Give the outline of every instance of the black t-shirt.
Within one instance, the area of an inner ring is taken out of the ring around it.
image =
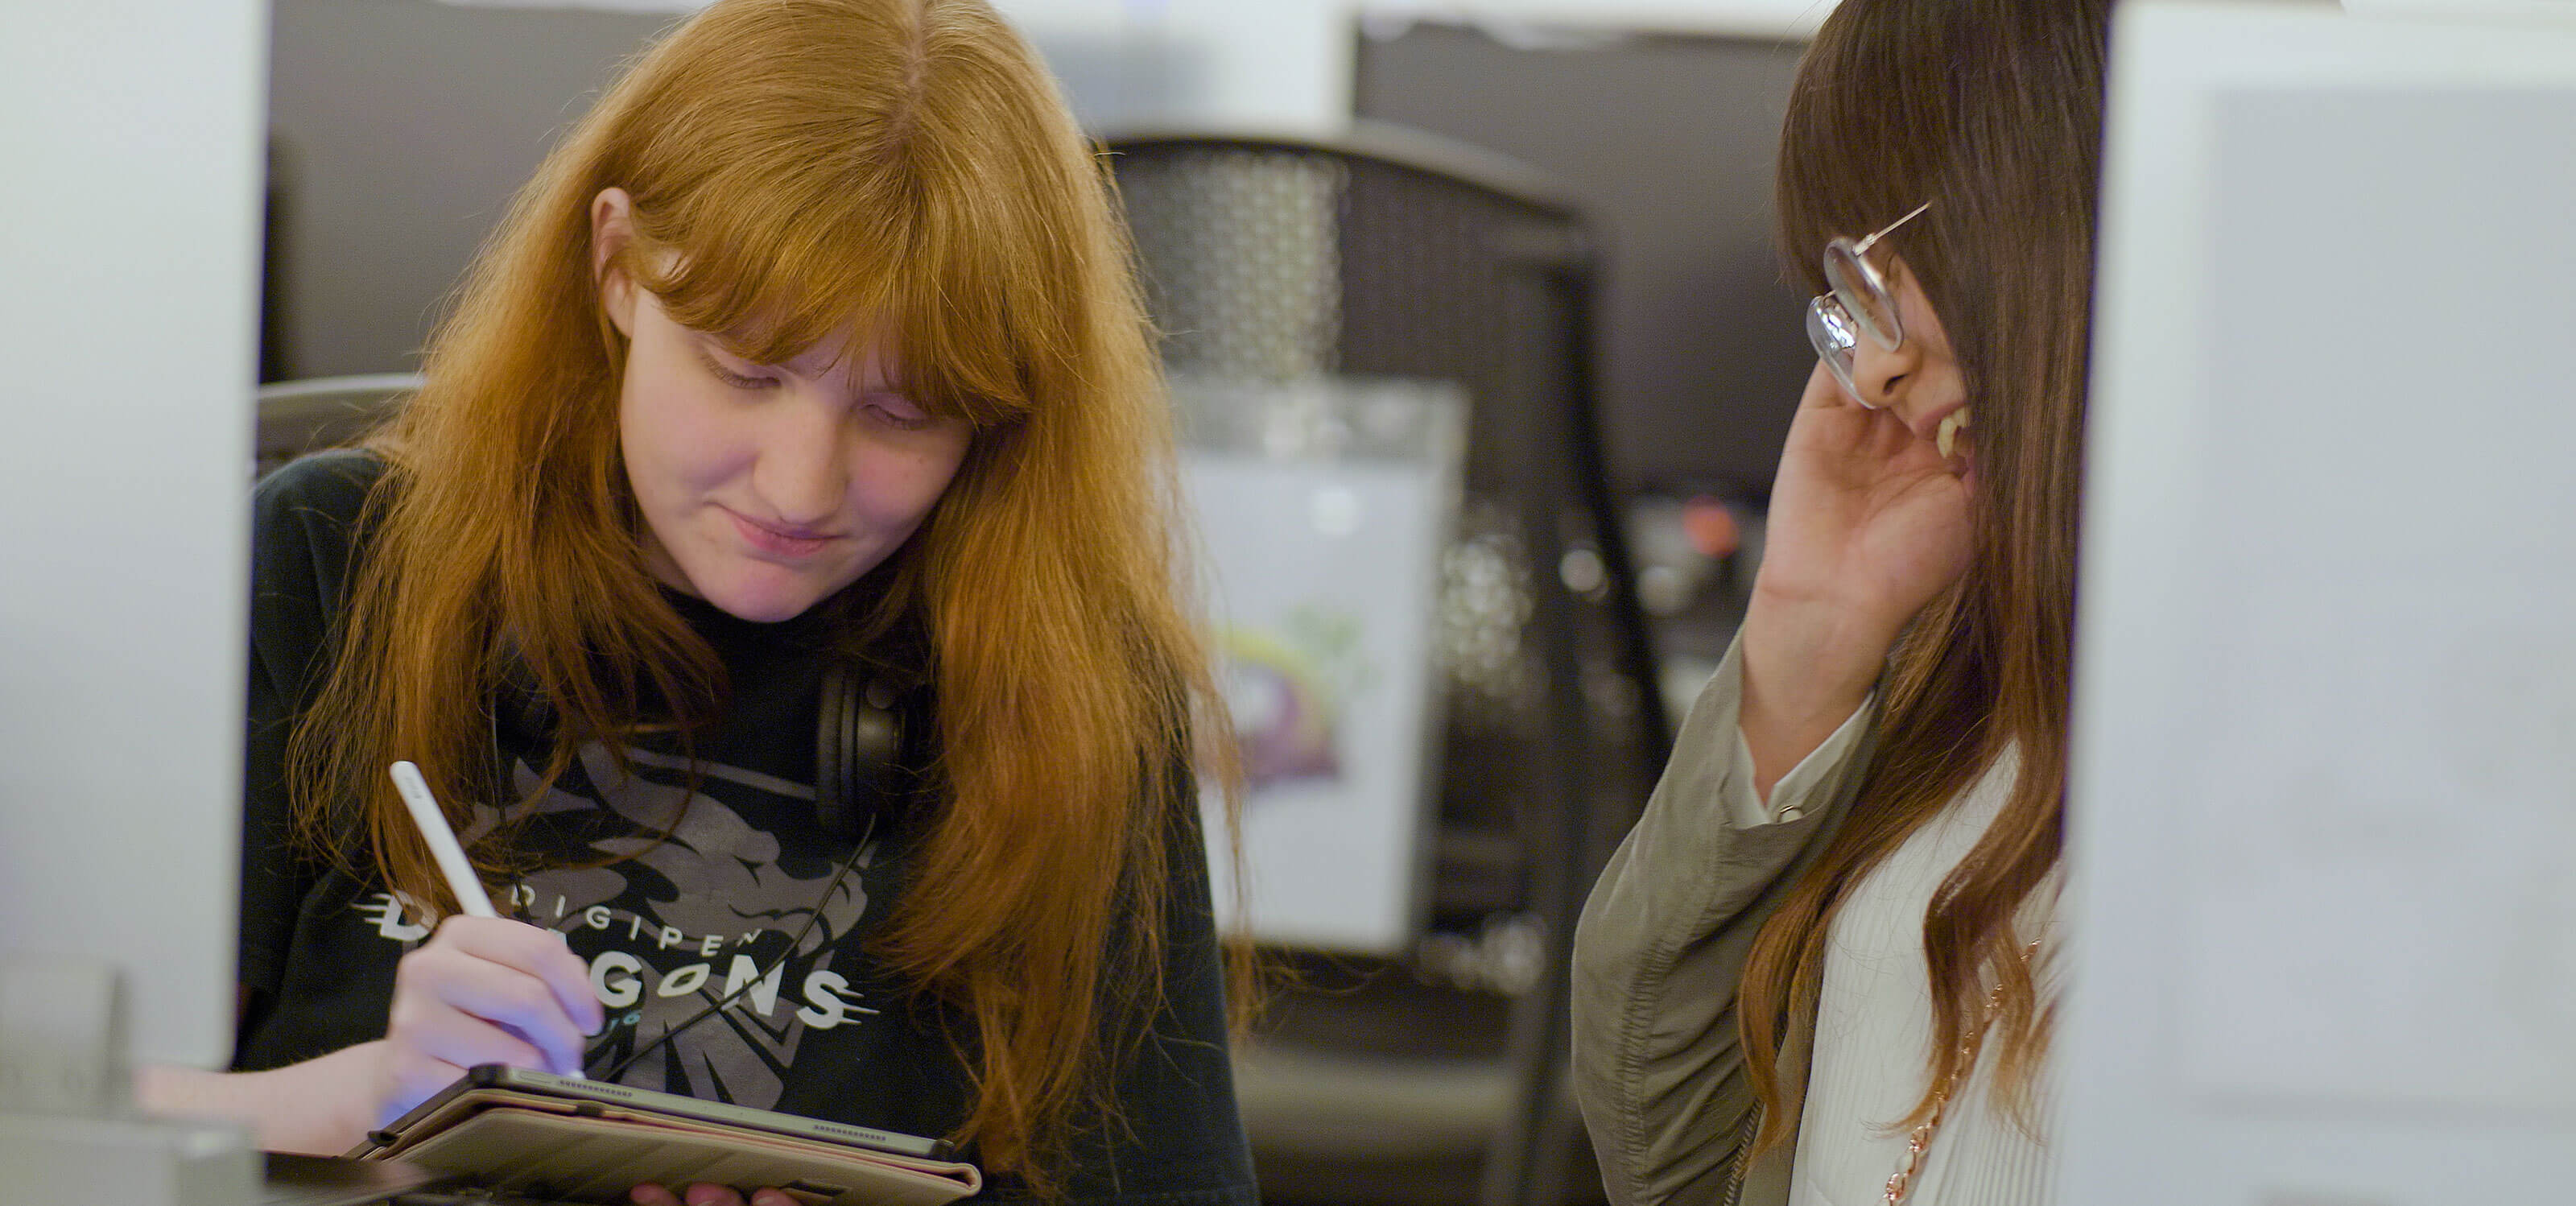
[[[626,1068],[621,1083],[905,1133],[940,1136],[964,1119],[971,1089],[954,1040],[972,1033],[960,1011],[906,988],[865,949],[892,912],[926,809],[880,806],[857,842],[821,827],[814,808],[816,709],[827,634],[818,611],[777,625],[745,622],[691,597],[672,596],[686,620],[721,656],[733,687],[725,717],[695,740],[695,775],[676,744],[638,739],[620,760],[596,744],[522,816],[514,847],[540,855],[540,867],[493,894],[503,911],[558,931],[588,964],[611,1023],[589,1051],[593,1076],[740,988],[740,998]],[[361,453],[307,457],[264,480],[256,495],[240,979],[251,992],[234,1060],[240,1071],[279,1067],[383,1036],[397,960],[427,937],[421,909],[383,887],[297,855],[283,776],[285,741],[328,669],[332,624],[363,538],[356,520],[382,464]],[[1228,1067],[1220,963],[1189,803],[1171,809],[1190,839],[1174,843],[1177,878],[1167,919],[1167,1005],[1116,1079],[1118,1120],[1092,1120],[1079,1131],[1065,1192],[1072,1201],[1191,1206],[1257,1202]],[[521,797],[537,786],[550,740],[540,720],[497,707],[494,744]],[[1022,1188],[1015,1178],[994,1178],[984,1196],[1009,1198]],[[502,819],[498,807],[477,801],[475,833]]]

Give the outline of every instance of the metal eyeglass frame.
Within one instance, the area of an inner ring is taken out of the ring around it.
[[[1828,243],[1823,256],[1823,267],[1830,291],[1811,300],[1806,319],[1807,330],[1819,356],[1851,400],[1866,409],[1879,409],[1862,397],[1853,375],[1858,337],[1865,333],[1885,351],[1893,352],[1902,345],[1904,334],[1893,295],[1884,274],[1865,256],[1881,239],[1929,209],[1933,202],[1927,201],[1894,222],[1858,241],[1839,236]]]

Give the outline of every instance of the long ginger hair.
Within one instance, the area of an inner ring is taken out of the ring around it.
[[[1161,1002],[1164,908],[1196,834],[1191,734],[1215,741],[1223,716],[1174,568],[1172,437],[1157,364],[1109,181],[1036,57],[982,0],[722,0],[679,24],[633,63],[545,161],[475,264],[428,351],[425,386],[375,444],[388,466],[369,502],[369,531],[327,680],[291,742],[290,780],[307,840],[363,832],[369,870],[392,888],[445,907],[451,899],[386,780],[390,760],[413,759],[444,801],[507,797],[492,773],[490,709],[501,690],[532,690],[559,717],[549,777],[563,773],[579,745],[666,726],[686,735],[724,710],[723,666],[660,593],[641,553],[616,420],[625,343],[604,315],[592,259],[591,201],[612,185],[632,195],[634,233],[615,260],[683,325],[732,339],[747,359],[775,363],[836,334],[889,336],[913,400],[974,430],[965,462],[921,529],[884,567],[882,600],[849,620],[852,641],[908,618],[927,634],[936,703],[939,805],[878,951],[908,982],[956,1003],[974,1030],[954,1037],[976,1089],[958,1137],[1045,1192],[1079,1106],[1103,1105],[1121,1014]],[[475,851],[488,872],[512,869],[505,841]]]
[[[1840,829],[1755,938],[1741,981],[1739,1019],[1750,1079],[1766,1111],[1756,1152],[1776,1146],[1794,1125],[1777,1065],[1790,1030],[1815,1015],[1830,924],[1849,891],[2009,749],[2019,756],[2013,791],[1982,839],[1937,888],[1923,923],[1933,1020],[1925,1093],[1903,1126],[1928,1118],[1957,1051],[1999,1041],[1997,1099],[2028,1126],[2031,1090],[2052,1029],[2052,1010],[2039,1001],[2012,914],[2060,860],[2090,298],[2110,0],[1842,0],[1805,55],[1791,99],[1780,153],[1777,207],[1783,256],[1821,293],[1820,255],[1831,237],[1870,233],[1928,200],[1932,209],[1889,238],[1944,324],[1975,413],[1977,479],[1971,569],[1917,617],[1896,646],[1882,689],[1881,741]],[[1991,1033],[1985,1015],[1994,984],[2001,990]]]

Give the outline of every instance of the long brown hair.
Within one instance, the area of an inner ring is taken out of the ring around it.
[[[909,616],[928,634],[937,703],[939,808],[878,952],[911,983],[958,1003],[974,1031],[954,1037],[977,1091],[957,1138],[975,1141],[988,1168],[1021,1172],[1044,1193],[1078,1105],[1101,1103],[1118,1011],[1160,1003],[1166,901],[1196,830],[1190,740],[1223,728],[1198,634],[1175,590],[1170,422],[1122,227],[1103,168],[1033,53],[982,0],[722,0],[679,24],[629,67],[545,162],[483,251],[428,352],[425,387],[376,445],[388,467],[369,503],[373,538],[348,599],[336,661],[291,744],[291,781],[307,840],[365,832],[370,872],[424,902],[453,903],[385,780],[390,759],[414,759],[444,801],[505,797],[490,771],[489,706],[506,684],[534,691],[559,715],[551,777],[585,744],[675,723],[682,736],[723,711],[723,666],[660,593],[641,555],[616,421],[625,344],[603,313],[591,257],[590,204],[611,185],[632,195],[634,233],[616,261],[683,325],[735,339],[746,358],[775,363],[833,334],[890,333],[912,397],[936,414],[963,417],[975,431],[964,464],[920,531],[884,568],[882,602],[850,620],[854,640]],[[494,873],[511,869],[506,843],[485,843],[475,856]]]
[[[1841,828],[1754,940],[1742,979],[1739,1016],[1749,1074],[1766,1111],[1757,1151],[1777,1145],[1794,1126],[1777,1066],[1785,1039],[1816,1008],[1828,929],[1847,892],[2010,748],[2020,759],[2013,791],[1985,835],[1935,891],[1923,925],[1933,1019],[1925,1093],[1903,1125],[1928,1118],[1955,1051],[1981,1043],[1990,983],[2000,983],[1998,1099],[2028,1125],[2033,1081],[2053,1027],[2022,958],[2012,913],[2060,859],[2080,471],[2109,0],[1843,0],[1805,55],[1791,100],[1780,153],[1777,207],[1782,254],[1821,293],[1820,253],[1831,237],[1872,232],[1928,200],[1933,208],[1889,239],[1943,321],[1976,416],[1977,476],[1971,569],[1912,622],[1894,651],[1882,691],[1881,741]]]

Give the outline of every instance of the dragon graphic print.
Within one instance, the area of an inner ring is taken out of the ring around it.
[[[867,1024],[882,989],[835,960],[867,914],[878,843],[827,839],[814,825],[812,788],[752,771],[701,762],[694,771],[678,759],[629,748],[624,771],[607,748],[593,744],[580,750],[575,770],[549,788],[524,760],[513,767],[517,785],[530,800],[508,819],[525,827],[520,840],[550,851],[550,866],[508,885],[503,911],[557,932],[589,966],[592,991],[606,1008],[608,1025],[589,1050],[588,1071],[600,1076],[650,1046],[615,1079],[624,1083],[767,1109],[775,1107],[802,1044],[819,1032]],[[379,893],[359,904],[381,937],[410,946],[429,934],[409,901]],[[468,841],[504,822],[499,809],[483,808]]]

